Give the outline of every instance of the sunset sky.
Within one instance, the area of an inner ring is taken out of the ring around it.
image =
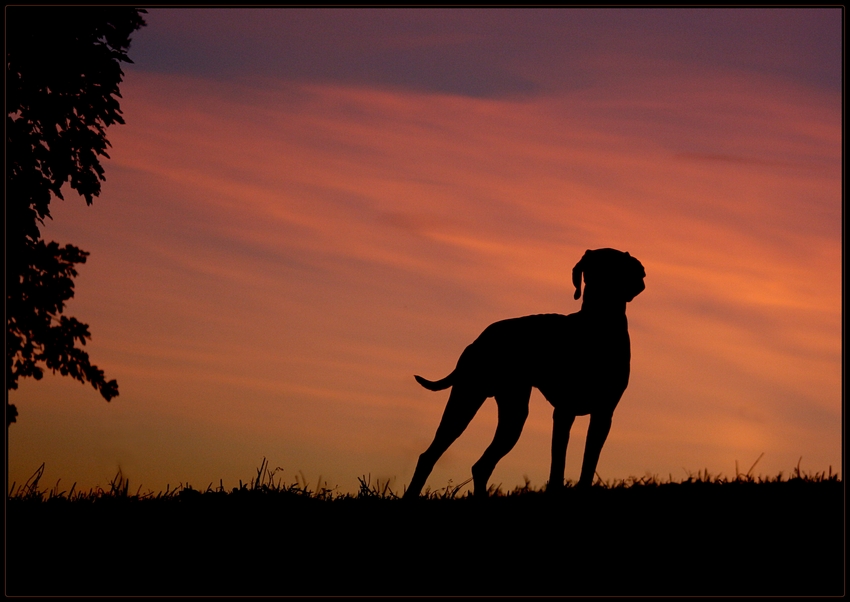
[[[45,461],[44,485],[105,486],[120,467],[134,490],[247,481],[265,456],[287,483],[299,478],[353,492],[361,475],[390,480],[400,492],[435,432],[448,395],[422,389],[412,374],[438,379],[451,372],[461,351],[493,321],[529,314],[578,312],[569,274],[586,249],[611,247],[632,253],[647,269],[646,290],[628,305],[633,374],[597,469],[603,480],[655,474],[680,479],[702,468],[734,477],[736,461],[743,473],[764,453],[753,473],[775,475],[780,471],[841,469],[841,148],[842,10],[836,9],[632,9],[437,10],[151,9],[133,40],[121,90],[125,125],[111,126],[103,192],[90,208],[72,192],[53,202],[43,237],[90,251],[66,313],[91,325],[90,359],[119,383],[120,396],[107,404],[92,387],[58,375],[24,380],[9,396],[21,414],[9,431],[9,481],[22,482]],[[520,443],[497,467],[491,482],[510,490],[526,476],[539,488],[548,476],[552,408],[536,390]],[[496,411],[492,398],[432,472],[429,487],[464,482],[495,431]],[[567,478],[577,480],[588,420],[577,419],[567,456]]]

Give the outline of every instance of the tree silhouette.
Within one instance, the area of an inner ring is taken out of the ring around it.
[[[54,196],[63,200],[62,187],[67,183],[90,204],[100,194],[104,173],[99,157],[108,157],[106,128],[115,123],[124,123],[119,106],[119,85],[124,75],[119,62],[131,62],[127,55],[131,34],[145,24],[141,10],[123,7],[114,8],[6,7],[6,288],[7,426],[16,421],[17,409],[8,402],[8,391],[17,389],[19,377],[42,378],[44,367],[90,384],[108,401],[119,394],[116,380],[107,381],[104,372],[91,363],[82,347],[90,337],[88,326],[71,317],[62,315],[66,302],[74,296],[75,265],[85,263],[88,253],[74,246],[43,241],[39,227],[50,214],[49,205]]]

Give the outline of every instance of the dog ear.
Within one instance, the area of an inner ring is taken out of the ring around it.
[[[581,287],[582,275],[586,266],[586,262],[585,261],[591,251],[592,250],[587,249],[584,255],[574,267],[572,273],[572,280],[576,290],[574,295],[574,299],[577,300],[581,297]]]

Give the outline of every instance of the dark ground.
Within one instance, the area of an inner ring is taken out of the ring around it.
[[[583,494],[569,488],[557,499],[535,492],[480,501],[472,499],[403,501],[379,498],[327,500],[255,490],[185,494],[165,499],[138,500],[106,497],[93,501],[8,501],[6,595],[682,595],[839,596],[845,592],[844,486],[839,480],[813,482],[797,480],[769,483],[692,483],[592,490]]]

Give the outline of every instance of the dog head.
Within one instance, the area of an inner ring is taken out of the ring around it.
[[[600,294],[610,299],[622,300],[628,302],[645,289],[644,279],[646,275],[644,268],[640,262],[628,253],[609,248],[593,250],[587,250],[582,258],[573,269],[572,276],[573,283],[576,289],[574,299],[578,300],[581,295],[581,283],[583,274],[587,293],[587,287],[592,287],[595,295]]]

